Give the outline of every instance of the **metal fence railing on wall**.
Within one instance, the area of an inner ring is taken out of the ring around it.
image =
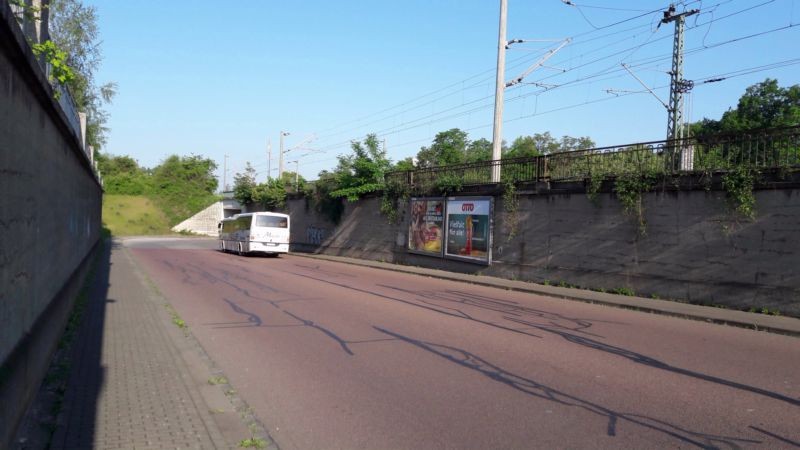
[[[506,159],[386,173],[386,182],[390,185],[408,185],[416,192],[428,192],[448,186],[465,186],[491,184],[492,167],[500,165],[502,182],[575,181],[600,177],[609,177],[632,172],[655,175],[672,175],[684,173],[724,171],[739,167],[747,167],[753,169],[788,168],[800,166],[800,126],[779,129],[761,130],[735,134],[696,137],[673,141],[655,141],[622,146],[603,147],[524,158]]]

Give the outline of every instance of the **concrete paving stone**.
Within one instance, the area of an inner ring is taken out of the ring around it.
[[[54,434],[52,448],[225,448],[221,433],[207,411],[197,387],[191,384],[192,377],[185,373],[188,369],[167,332],[160,304],[138,277],[133,275],[137,270],[123,249],[111,252],[110,268],[97,268],[100,272],[92,289],[83,324],[73,348],[73,368],[65,392],[63,413],[66,419],[61,421]]]

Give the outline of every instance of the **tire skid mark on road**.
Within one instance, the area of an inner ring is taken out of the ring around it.
[[[572,343],[596,350],[622,357],[636,363],[709,382],[760,395],[790,404],[794,406],[800,406],[800,400],[796,399],[774,392],[694,371],[674,366],[664,362],[630,350],[601,342],[585,337],[573,334],[560,330],[510,317],[506,317],[507,320],[527,325],[536,329],[557,335]]]
[[[241,275],[240,273],[253,274],[246,266],[241,266],[230,264],[220,264],[220,266],[229,266],[236,270],[226,270],[219,267],[215,268],[221,272],[220,276],[214,275],[208,270],[195,263],[191,262],[177,266],[167,259],[163,257],[157,260],[173,271],[178,271],[183,275],[182,284],[199,285],[194,277],[199,277],[201,281],[212,284],[222,283],[228,286],[247,297],[256,298],[249,290],[240,287],[233,281],[239,281],[249,283],[259,290],[274,293],[278,293],[282,291],[270,285],[258,282],[252,279]]]
[[[171,271],[176,272],[174,271],[180,272],[181,276],[181,283],[187,284],[196,286],[200,284],[194,280],[184,266],[177,267],[169,261],[165,259],[160,259],[159,262],[165,266]]]
[[[375,340],[365,340],[353,341],[344,339],[331,330],[314,321],[303,317],[284,308],[281,304],[290,302],[312,300],[316,298],[302,298],[276,299],[257,296],[248,290],[233,283],[234,280],[247,282],[270,294],[282,293],[286,295],[286,292],[245,277],[229,270],[217,268],[221,273],[220,277],[194,263],[189,263],[184,266],[197,274],[205,281],[211,283],[222,283],[232,288],[237,292],[245,297],[265,303],[291,318],[300,323],[289,325],[265,325],[261,317],[247,310],[229,298],[222,299],[234,312],[247,316],[247,322],[237,322],[206,324],[207,325],[215,325],[215,328],[273,328],[306,327],[316,330],[336,342],[341,349],[349,356],[355,356],[349,345],[376,342]],[[242,268],[237,265],[226,264],[233,267],[238,271]],[[245,268],[242,272],[252,274],[256,273]],[[182,267],[181,270],[190,273],[190,271]],[[264,276],[260,272],[257,276]],[[385,338],[376,341],[385,341]]]
[[[221,283],[231,288],[240,294],[246,297],[258,300],[267,300],[256,296],[248,289],[241,287],[231,280],[239,280],[247,282],[255,286],[258,290],[265,291],[272,293],[277,293],[282,292],[277,289],[267,285],[254,281],[221,269],[221,276],[217,276],[205,269],[193,263],[189,263],[180,268],[188,277],[192,278],[192,271],[198,275],[204,282],[212,284]]]
[[[295,267],[313,270],[317,272],[333,276],[334,277],[340,277],[357,278],[357,275],[352,274],[348,273],[335,271],[327,269],[323,269],[320,264],[314,265],[307,265],[295,263],[292,265]]]
[[[520,305],[516,302],[498,299],[473,293],[454,290],[434,291],[429,290],[415,291],[391,285],[378,284],[377,286],[402,292],[419,297],[423,303],[433,306],[454,310],[462,314],[467,314],[457,307],[447,307],[433,302],[453,303],[518,317],[525,316],[531,316],[548,320],[554,326],[598,337],[603,337],[585,330],[594,325],[595,321],[585,319],[568,317],[563,315]],[[567,322],[566,326],[555,322]]]
[[[246,310],[237,304],[233,301],[227,298],[221,299],[228,304],[234,312],[247,316],[247,321],[242,323],[247,324],[246,326],[257,327],[261,327],[263,323],[262,319],[256,314]]]
[[[379,327],[372,327],[377,331],[430,353],[463,367],[475,371],[492,380],[506,385],[527,395],[553,402],[568,407],[576,407],[607,419],[607,436],[617,436],[618,422],[623,421],[661,433],[685,443],[701,448],[718,448],[723,445],[733,448],[740,448],[740,444],[760,444],[764,441],[740,437],[716,435],[688,430],[662,420],[636,414],[619,412],[590,401],[572,395],[508,371],[471,352],[451,346],[422,341]]]
[[[395,297],[372,290],[359,288],[341,283],[310,275],[287,271],[283,271],[285,273],[322,282],[350,290],[363,293],[385,299],[410,305],[415,307],[422,308],[452,317],[467,320],[519,334],[537,338],[543,337],[524,330],[507,327],[493,322],[486,321],[476,318],[469,314],[460,310],[456,311],[448,311],[449,308],[440,309],[442,306],[434,306],[427,304],[421,304],[413,301]]]
[[[596,337],[601,337],[591,333],[585,333],[585,329],[592,326],[592,322],[585,319],[573,319],[562,315],[524,307],[513,310],[517,312],[522,311],[535,316],[551,320],[549,324],[536,323],[514,317],[502,316],[503,320],[523,325],[522,329],[508,327],[473,317],[468,313],[456,308],[450,308],[418,299],[422,304],[382,294],[372,290],[358,288],[309,275],[293,273],[297,275],[356,291],[430,310],[438,313],[487,325],[504,330],[540,338],[543,337],[529,332],[530,328],[560,336],[569,342],[595,350],[607,352],[650,367],[749,392],[787,403],[794,406],[800,406],[800,400],[760,388],[674,366],[628,349],[607,344],[574,333],[580,332]],[[378,284],[376,286],[389,288],[424,298],[436,298],[440,300],[453,301],[453,297],[442,295],[433,291],[422,291],[418,292],[392,286]],[[551,319],[562,320],[574,323],[572,328],[559,323],[554,323]],[[467,297],[483,297],[470,293]],[[462,302],[466,299],[456,297],[456,301]],[[451,295],[459,291],[444,291]],[[483,296],[484,300],[495,300]],[[498,305],[495,301],[492,306]]]

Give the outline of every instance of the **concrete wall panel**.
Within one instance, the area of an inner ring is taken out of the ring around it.
[[[800,191],[796,188],[756,190],[757,217],[752,221],[737,219],[726,206],[724,192],[699,190],[654,192],[644,194],[645,235],[640,234],[636,218],[624,213],[618,200],[610,193],[600,193],[594,203],[581,192],[560,193],[556,190],[542,193],[520,194],[516,230],[512,234],[511,219],[502,207],[502,197],[495,198],[493,263],[488,267],[412,254],[405,251],[406,221],[404,215],[407,205],[402,205],[401,224],[390,224],[379,212],[380,198],[367,198],[355,203],[348,203],[340,224],[336,225],[303,205],[303,199],[289,200],[289,209],[293,219],[292,242],[295,250],[394,262],[468,273],[475,273],[535,282],[564,283],[586,288],[611,290],[624,289],[646,297],[650,296],[742,309],[765,308],[800,317],[800,272],[794,269],[800,261]],[[312,243],[315,229],[323,229],[323,239]]]
[[[19,416],[37,387],[69,310],[53,303],[72,302],[72,297],[63,295],[67,285],[74,284],[74,275],[100,237],[102,190],[76,135],[65,119],[64,115],[21,33],[5,2],[0,2],[0,368],[0,404],[4,404],[0,416],[0,448],[4,445]],[[39,340],[33,326],[47,316],[48,340]]]

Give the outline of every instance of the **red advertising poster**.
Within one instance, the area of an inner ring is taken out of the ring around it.
[[[443,199],[420,198],[412,198],[410,203],[411,217],[409,228],[408,249],[409,251],[440,256],[442,252],[444,231],[444,203]]]

